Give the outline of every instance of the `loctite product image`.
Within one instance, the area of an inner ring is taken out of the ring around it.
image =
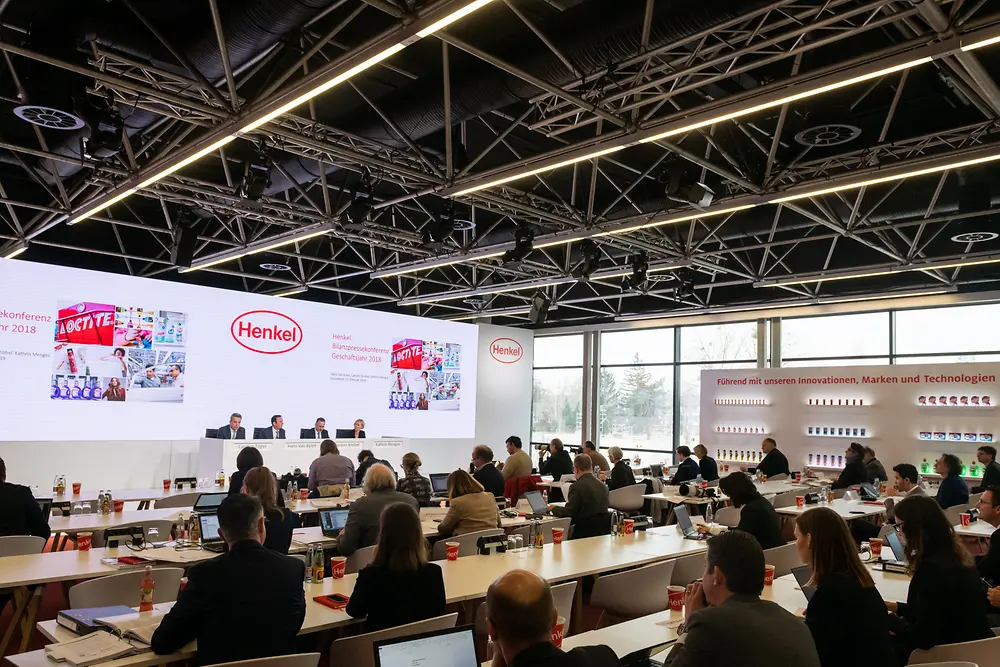
[[[73,400],[79,400],[81,397],[81,389],[79,385],[79,381],[76,379],[74,379],[70,397],[72,401]]]
[[[70,373],[77,373],[78,371],[75,355],[73,348],[67,348],[67,356]]]

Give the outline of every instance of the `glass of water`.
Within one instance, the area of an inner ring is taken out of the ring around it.
[[[159,541],[159,533],[157,527],[149,527],[147,530],[146,540],[147,544],[151,546],[155,543]]]
[[[522,535],[519,534],[514,536],[516,544],[515,547],[515,551],[522,555],[524,550],[524,540]]]

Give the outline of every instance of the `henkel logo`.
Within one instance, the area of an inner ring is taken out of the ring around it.
[[[248,350],[263,354],[280,354],[288,352],[298,347],[302,340],[303,334],[300,325],[289,317],[277,312],[265,310],[258,310],[245,313],[234,319],[231,325],[231,334],[236,342]]]
[[[500,363],[511,364],[515,363],[521,359],[523,355],[523,350],[521,345],[516,340],[509,338],[497,338],[490,345],[490,353],[493,358]]]

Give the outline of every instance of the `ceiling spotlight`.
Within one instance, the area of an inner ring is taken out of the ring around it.
[[[664,183],[664,189],[667,199],[677,202],[694,205],[703,208],[710,206],[714,200],[715,194],[709,186],[688,177],[682,169],[672,168],[667,170],[660,180]]]
[[[531,297],[530,308],[528,315],[531,322],[536,325],[543,324],[546,320],[551,301],[550,297],[540,290]]]
[[[80,117],[84,119],[89,129],[89,134],[80,138],[83,155],[100,160],[115,156],[121,151],[123,143],[124,122],[118,108],[111,99],[104,100],[99,104],[93,104],[88,101],[78,99],[74,105],[74,109]]]
[[[520,262],[527,258],[534,250],[533,246],[534,232],[528,227],[520,226],[515,229],[514,235],[515,239],[515,244],[514,248],[504,253],[502,257],[502,262],[506,264],[516,262]]]
[[[646,283],[649,266],[648,256],[645,251],[639,251],[631,256],[630,261],[632,271],[631,275],[624,280],[624,285],[623,289],[626,291],[641,291],[644,287]]]
[[[674,289],[674,297],[676,301],[681,301],[694,295],[694,283],[695,273],[689,270],[682,270],[677,273],[678,284]]]
[[[576,266],[573,270],[572,276],[577,279],[589,280],[591,275],[600,268],[601,258],[601,250],[597,243],[589,239],[585,239],[581,244],[581,250],[583,258]]]
[[[263,195],[265,191],[271,184],[271,160],[262,149],[253,157],[243,162],[243,173],[242,178],[237,187],[237,193],[240,197],[252,201],[258,201]]]
[[[456,230],[453,208],[449,208],[438,214],[437,218],[426,226],[423,236],[423,241],[422,245],[428,248],[436,250],[440,250],[444,249]]]
[[[371,223],[372,199],[372,188],[368,173],[364,172],[359,182],[353,186],[351,196],[351,203],[341,216],[340,220],[342,228],[346,230],[358,232],[364,231],[366,224]]]

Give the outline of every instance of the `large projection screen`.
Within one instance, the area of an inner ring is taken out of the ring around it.
[[[206,429],[225,425],[231,412],[241,413],[250,439],[255,427],[269,427],[272,414],[282,414],[288,438],[295,438],[318,417],[325,417],[330,435],[364,418],[368,437],[472,438],[475,430],[478,329],[473,325],[400,315],[12,260],[0,260],[0,401],[6,418],[0,441],[186,439],[202,437]]]

